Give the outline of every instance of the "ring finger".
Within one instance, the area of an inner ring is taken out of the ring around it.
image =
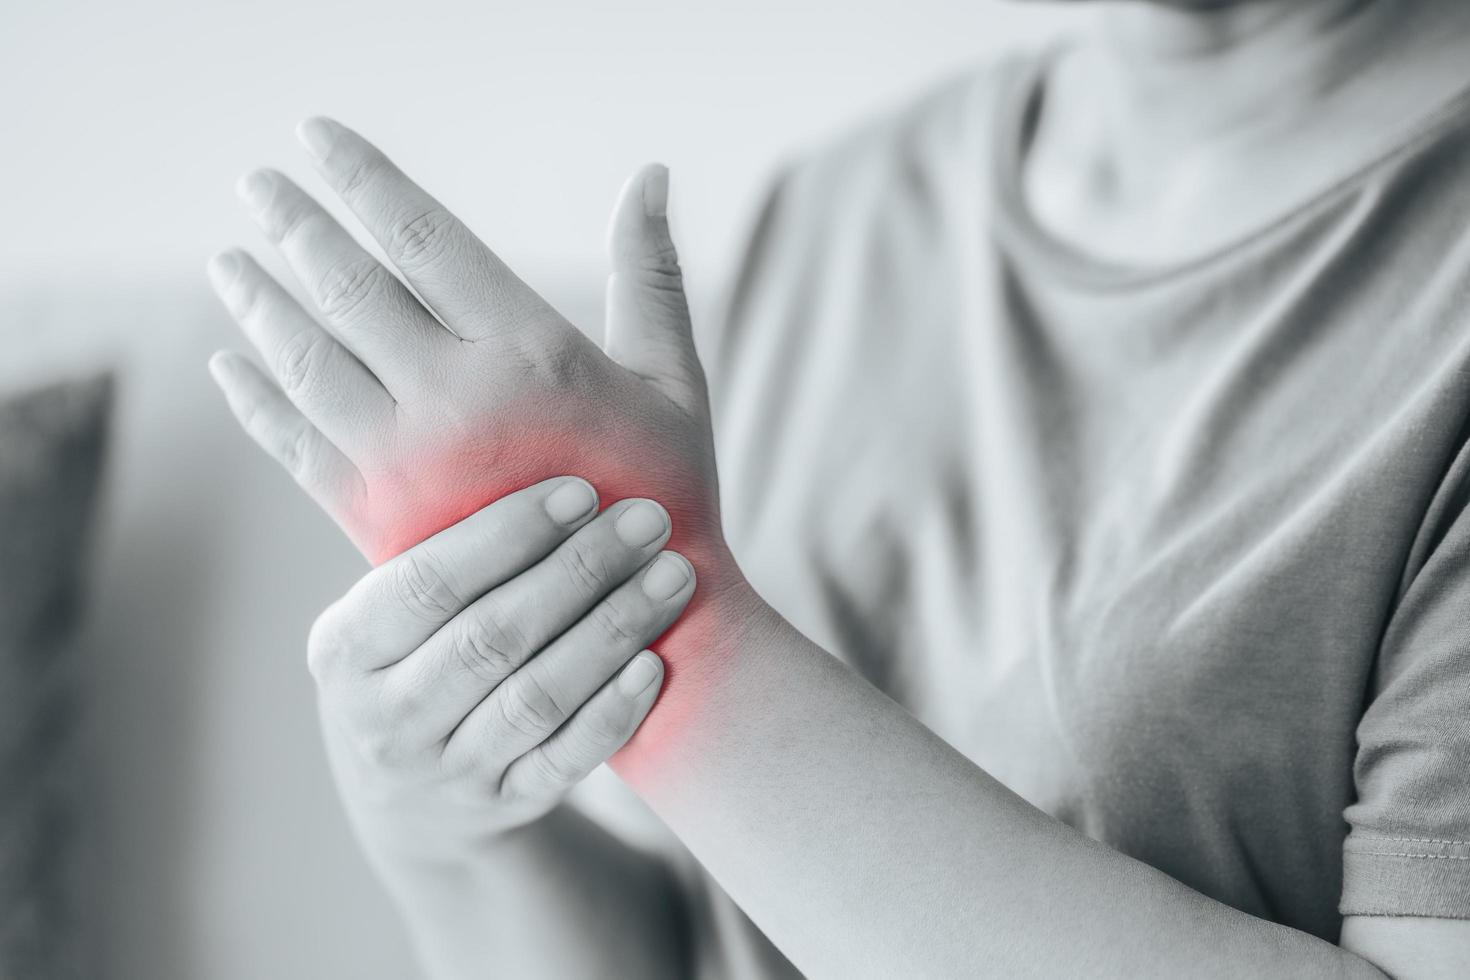
[[[669,537],[671,527],[666,510],[652,501],[632,499],[614,503],[531,568],[477,599],[404,659],[383,669],[383,681],[391,701],[416,705],[420,724],[437,739],[448,735],[488,695],[647,563]]]
[[[632,579],[611,593],[590,612],[491,692],[451,735],[443,754],[450,768],[483,766],[487,760],[506,763],[530,751],[549,738],[622,667],[670,627],[691,599],[695,585],[694,569],[682,555],[665,551]]]
[[[268,237],[275,243],[321,313],[329,329],[363,361],[397,397],[405,385],[417,385],[416,390],[428,390],[434,379],[436,354],[458,342],[399,281],[312,198],[281,173],[259,169],[243,177],[238,188],[241,199]]]
[[[350,455],[363,444],[361,429],[382,427],[392,407],[392,399],[373,374],[303,309],[299,303],[246,253],[230,249],[214,257],[208,265],[208,276],[222,303],[257,350],[291,402],[332,441]]]

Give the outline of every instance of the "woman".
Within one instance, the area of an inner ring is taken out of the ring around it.
[[[650,167],[631,180],[615,215],[605,358],[370,145],[334,122],[310,120],[300,133],[321,172],[379,240],[421,302],[282,175],[258,171],[241,184],[245,201],[311,292],[322,326],[240,253],[216,257],[210,275],[285,390],[234,354],[211,363],[241,421],[381,565],[321,618],[310,643],[334,766],[359,833],[438,975],[683,976],[695,971],[836,976],[1453,976],[1470,964],[1470,696],[1462,626],[1470,546],[1470,347],[1465,332],[1470,12],[1453,0],[1110,4],[1075,43],[1003,60],[787,171],[763,213],[712,363],[725,514],[717,508],[706,398],[665,218],[666,173]],[[625,844],[558,800],[606,757],[706,870]]]

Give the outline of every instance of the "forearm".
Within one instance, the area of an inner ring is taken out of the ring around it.
[[[950,976],[972,972],[978,964],[1005,976],[1383,976],[1370,964],[1314,937],[1255,918],[1213,901],[1146,865],[1106,847],[1041,813],[975,766],[888,699],[763,607],[745,615],[739,649],[718,651],[721,669],[704,671],[697,714],[661,703],[655,710],[680,719],[680,730],[660,740],[660,766],[627,765],[620,769],[734,899],[800,969],[812,976]]]
[[[437,980],[476,980],[493,976],[682,978],[688,976],[684,900],[666,864],[630,847],[570,806],[563,805],[538,821],[490,841],[479,855],[455,866],[399,868],[385,874],[429,975]]]

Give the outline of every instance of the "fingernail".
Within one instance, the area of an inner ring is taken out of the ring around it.
[[[311,155],[319,161],[327,157],[336,138],[338,125],[325,117],[314,117],[303,121],[298,126],[296,131],[298,139]]]
[[[240,261],[237,255],[232,251],[226,251],[215,255],[207,262],[206,271],[212,284],[217,291],[223,291],[236,280],[240,266]]]
[[[634,502],[619,515],[615,523],[615,532],[621,541],[630,547],[639,548],[644,547],[660,539],[669,529],[669,518],[666,511],[659,505],[651,501],[642,500]]]
[[[632,698],[644,693],[658,676],[660,671],[660,660],[650,651],[642,651],[624,669],[618,679],[619,689],[624,696]]]
[[[236,191],[241,200],[249,207],[257,211],[261,210],[270,202],[274,188],[274,180],[267,171],[257,170],[245,175],[237,182]]]
[[[648,597],[657,601],[663,601],[671,598],[681,590],[689,580],[690,576],[689,566],[683,558],[672,552],[665,552],[659,556],[643,576],[642,585],[643,590]]]
[[[645,215],[649,217],[666,217],[669,185],[669,172],[666,166],[658,163],[643,181],[642,196]]]
[[[594,489],[586,482],[580,479],[573,478],[556,488],[545,500],[545,507],[547,512],[556,523],[570,525],[585,517],[593,511],[597,504],[597,495]]]

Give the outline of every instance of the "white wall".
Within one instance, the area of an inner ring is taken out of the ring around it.
[[[917,0],[596,3],[592,0],[217,3],[152,0],[141,3],[8,3],[0,12],[0,387],[26,382],[61,364],[106,360],[123,370],[118,436],[91,644],[101,783],[96,887],[107,976],[127,979],[401,977],[410,972],[408,946],[347,837],[321,757],[300,644],[313,614],[361,572],[361,562],[293,487],[237,433],[202,371],[209,349],[237,340],[200,282],[203,258],[233,240],[259,246],[230,189],[238,172],[264,162],[306,175],[290,131],[300,116],[327,111],[371,135],[465,217],[535,283],[546,283],[581,323],[596,318],[604,218],[623,176],[649,158],[674,167],[674,213],[696,301],[708,295],[730,262],[747,209],[770,166],[783,155],[1020,36],[1048,29],[1060,14],[1033,5]]]
[[[508,255],[526,268],[598,268],[605,217],[622,178],[647,159],[661,159],[672,166],[688,260],[700,269],[720,268],[733,244],[732,229],[773,159],[940,75],[1057,18],[1045,5],[947,0],[789,0],[596,2],[592,0],[405,0],[210,2],[191,0],[8,3],[0,17],[0,93],[7,234],[0,237],[0,270],[71,269],[80,258],[113,271],[195,269],[211,250],[237,239],[255,243],[230,194],[235,175],[261,162],[307,173],[290,133],[297,118],[330,113],[376,139]]]

